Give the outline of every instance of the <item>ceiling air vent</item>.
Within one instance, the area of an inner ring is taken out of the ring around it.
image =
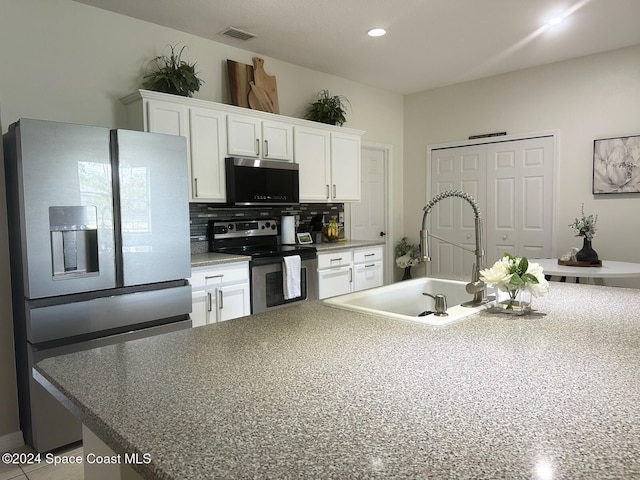
[[[230,27],[219,33],[222,35],[245,41],[256,37],[256,35],[233,27]]]

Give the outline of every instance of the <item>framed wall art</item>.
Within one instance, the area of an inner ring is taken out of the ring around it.
[[[602,139],[594,140],[593,159],[593,194],[630,193],[640,193],[640,135]]]

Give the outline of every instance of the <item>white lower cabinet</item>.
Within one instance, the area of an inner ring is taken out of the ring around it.
[[[193,268],[190,280],[192,287],[192,326],[195,327],[232,319],[245,316],[250,314],[250,290],[248,261],[214,266]]]
[[[352,250],[347,249],[333,252],[321,253],[318,254],[318,280],[319,298],[322,299],[351,292],[353,281],[353,261]]]
[[[208,308],[208,292],[205,290],[192,290],[192,311],[190,315],[192,320],[192,327],[196,327],[206,325],[210,316],[210,312]]]
[[[383,285],[383,246],[378,246],[339,250],[323,253],[318,253],[318,274],[319,298],[321,299]]]
[[[381,245],[375,247],[359,249],[354,250],[354,286],[353,291],[358,291],[383,285],[383,249]]]

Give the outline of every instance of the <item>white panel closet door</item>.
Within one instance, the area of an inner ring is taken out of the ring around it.
[[[532,258],[548,258],[552,256],[553,177],[554,159],[554,138],[550,136],[487,145],[487,234],[486,238],[487,254],[486,262],[489,266],[506,252],[519,256],[526,256]]]
[[[486,145],[482,145],[436,150],[432,151],[431,174],[432,196],[451,189],[461,190],[473,196],[479,204],[481,212],[485,211],[486,199]],[[472,208],[465,200],[455,197],[444,199],[433,208],[430,214],[430,227],[433,234],[473,250],[475,249],[475,222]],[[473,254],[449,244],[431,238],[431,273],[440,273],[470,274],[475,258]]]

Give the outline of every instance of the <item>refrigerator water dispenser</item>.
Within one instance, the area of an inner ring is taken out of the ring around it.
[[[95,275],[99,274],[98,249],[97,214],[95,206],[68,206],[64,207],[49,207],[49,219],[51,239],[53,279],[62,279],[87,275]]]

